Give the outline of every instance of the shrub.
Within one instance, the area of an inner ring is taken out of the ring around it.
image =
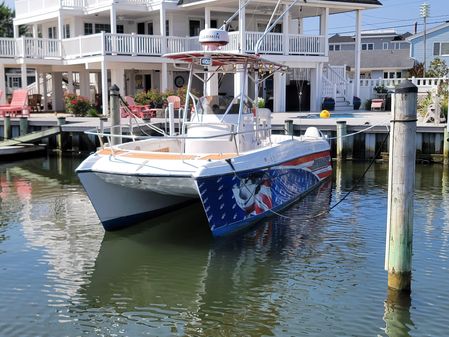
[[[93,108],[93,106],[87,98],[82,96],[79,96],[75,94],[71,93],[67,93],[64,98],[66,111],[77,116],[85,116],[89,110]]]

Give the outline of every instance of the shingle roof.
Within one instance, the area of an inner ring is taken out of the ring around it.
[[[329,38],[329,43],[343,43],[347,42],[352,43],[355,41],[354,38],[355,37],[347,36],[342,36],[338,34],[336,34]]]

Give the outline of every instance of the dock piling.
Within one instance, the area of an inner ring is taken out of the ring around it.
[[[340,121],[339,119],[336,123],[337,127],[337,145],[336,156],[338,161],[341,161],[346,159],[346,142],[347,126],[346,121]]]
[[[448,128],[445,128],[444,133],[443,140],[444,138],[443,145],[443,162],[445,166],[449,166],[449,122],[448,124]]]
[[[294,127],[293,120],[285,120],[285,134],[289,135],[293,135],[294,131]]]
[[[23,136],[27,134],[28,132],[28,118],[24,116],[20,117],[19,127],[20,131],[20,136]]]
[[[4,118],[4,125],[3,123],[4,131],[4,136],[3,136],[5,140],[11,138],[11,122],[10,117],[9,115],[5,115]]]
[[[57,149],[62,151],[63,150],[64,142],[64,135],[61,129],[60,132],[56,135]],[[58,117],[57,119],[57,123],[59,127],[60,127],[66,123],[66,118],[64,117]]]
[[[408,80],[396,87],[392,114],[390,140],[389,173],[386,247],[385,267],[388,271],[388,287],[400,291],[411,291],[411,267],[413,232],[413,205],[415,181],[416,141],[416,135],[417,87]]]
[[[110,87],[110,100],[111,122],[111,145],[117,145],[121,143],[121,136],[121,129],[120,106],[120,91],[117,85],[115,84]]]

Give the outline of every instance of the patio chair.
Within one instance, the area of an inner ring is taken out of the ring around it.
[[[385,107],[384,106],[384,99],[380,99],[378,98],[376,99],[372,99],[371,104],[371,111],[384,111]]]
[[[23,89],[20,89],[13,91],[12,98],[10,104],[6,105],[0,105],[0,113],[3,117],[8,114],[15,116],[18,114],[23,115],[27,114],[28,116],[30,113],[30,108],[27,104],[28,95],[27,90]]]
[[[156,111],[148,106],[149,105],[140,105],[136,104],[133,97],[131,96],[125,96],[125,100],[126,104],[129,109],[129,111],[126,110],[128,109],[121,109],[121,116],[124,117],[128,117],[130,113],[128,112],[130,112],[137,117],[142,118],[148,118],[155,117],[156,115]]]

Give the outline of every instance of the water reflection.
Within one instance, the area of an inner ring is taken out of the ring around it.
[[[406,337],[410,336],[411,329],[414,325],[411,316],[410,312],[411,304],[411,298],[409,293],[405,292],[399,292],[392,289],[388,289],[387,298],[385,302],[385,307],[384,320],[386,324],[385,333],[390,337]]]
[[[112,325],[125,319],[127,324],[146,325],[149,333],[160,336],[173,334],[194,336],[271,335],[279,320],[282,298],[276,294],[278,289],[286,286],[287,279],[284,268],[278,268],[290,259],[288,252],[304,248],[308,243],[307,237],[323,229],[326,217],[325,213],[312,219],[311,217],[328,208],[330,197],[330,183],[301,201],[296,207],[308,209],[303,216],[303,227],[296,219],[296,224],[287,218],[275,222],[271,218],[259,224],[251,231],[228,238],[216,240],[211,238],[204,213],[200,204],[195,205],[117,233],[113,232],[105,234],[89,283],[82,287],[80,296],[87,301],[71,310],[86,330],[92,327],[87,315],[95,310],[97,327],[102,327],[101,333],[113,333]],[[312,229],[305,223],[309,220],[313,221]]]

